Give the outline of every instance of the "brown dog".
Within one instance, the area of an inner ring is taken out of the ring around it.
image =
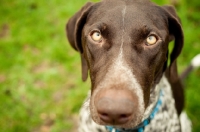
[[[166,75],[172,91],[172,105],[167,107],[174,107],[177,123],[180,126],[181,124],[178,118],[182,111],[184,106],[184,101],[183,88],[177,73],[176,60],[180,53],[183,46],[183,33],[179,19],[176,14],[174,8],[170,6],[158,6],[147,0],[103,0],[102,2],[96,3],[88,3],[70,19],[66,27],[68,40],[74,49],[80,52],[82,63],[82,79],[86,81],[89,71],[92,84],[91,95],[89,102],[90,113],[92,118],[97,124],[115,127],[121,129],[130,129],[138,126],[142,122],[150,116],[159,98],[159,93],[162,88],[158,87],[161,81]],[[170,66],[167,65],[169,50],[168,51],[169,42],[174,39],[175,41],[170,60]],[[177,131],[181,131],[181,127],[176,128]]]

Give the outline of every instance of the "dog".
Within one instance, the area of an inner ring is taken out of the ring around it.
[[[69,20],[66,26],[67,37],[72,47],[81,54],[82,76],[83,81],[87,80],[89,71],[91,82],[91,90],[80,112],[80,119],[79,132],[168,132],[191,132],[191,123],[184,110],[184,89],[177,71],[176,59],[180,55],[184,42],[184,37],[180,21],[173,6],[159,6],[147,0],[102,0],[101,2],[95,3],[89,2],[85,5],[73,16]],[[174,46],[171,52],[169,50],[169,43],[174,39]]]

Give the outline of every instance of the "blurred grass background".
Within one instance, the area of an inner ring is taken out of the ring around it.
[[[0,132],[76,132],[76,124],[78,112],[90,86],[90,82],[83,83],[81,80],[80,63],[79,54],[70,47],[67,41],[65,33],[65,25],[68,19],[85,4],[88,0],[51,0],[47,1],[39,0],[1,0],[0,3]],[[195,55],[200,52],[200,0],[152,0],[160,5],[167,4],[174,4],[182,21],[185,37],[185,46],[181,55],[178,60],[179,68],[180,73],[184,69]],[[199,104],[200,96],[199,92],[200,86],[200,69],[193,71],[183,84],[187,87],[186,92],[186,109],[193,124],[193,132],[199,132],[200,128],[200,102]]]

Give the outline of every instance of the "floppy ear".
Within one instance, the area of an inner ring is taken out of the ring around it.
[[[168,26],[170,35],[172,39],[175,39],[174,46],[174,47],[170,56],[170,61],[171,59],[170,66],[172,65],[172,64],[177,58],[181,52],[181,51],[183,47],[184,41],[184,37],[179,17],[178,17],[174,8],[175,7],[169,6],[163,6],[162,8],[166,11],[168,18]]]
[[[80,52],[81,56],[82,66],[82,79],[83,81],[87,80],[88,74],[88,67],[87,62],[83,54],[83,49],[81,40],[82,30],[86,22],[87,16],[88,15],[90,11],[92,6],[93,6],[93,3],[89,2],[88,3],[80,9],[74,16],[70,18],[66,26],[67,37],[71,45],[75,50]]]
[[[174,8],[171,6],[163,6],[162,8],[166,11],[168,18],[168,25],[169,31],[171,38],[175,39],[174,46],[174,47],[170,56],[170,65],[166,72],[166,74],[171,85],[173,93],[173,95],[175,99],[175,103],[178,114],[180,115],[181,111],[183,110],[184,104],[184,92],[182,84],[178,75],[176,60],[179,55],[180,54],[183,47],[184,42],[184,38],[182,28],[180,22],[180,20],[177,15]]]

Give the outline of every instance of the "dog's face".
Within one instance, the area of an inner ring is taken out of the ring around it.
[[[106,125],[111,125],[126,128],[136,127],[143,119],[145,112],[149,105],[150,95],[161,78],[167,66],[168,52],[168,44],[173,37],[177,40],[172,54],[171,61],[174,61],[179,54],[182,47],[182,41],[183,37],[181,28],[174,11],[172,7],[160,7],[153,4],[148,1],[142,1],[140,2],[128,0],[105,0],[105,1],[95,4],[90,3],[85,5],[69,22],[67,26],[68,37],[72,46],[82,54],[83,79],[85,80],[87,76],[87,70],[89,70],[92,84],[90,103],[91,114],[94,121],[99,124]],[[179,33],[180,37],[177,37]]]

